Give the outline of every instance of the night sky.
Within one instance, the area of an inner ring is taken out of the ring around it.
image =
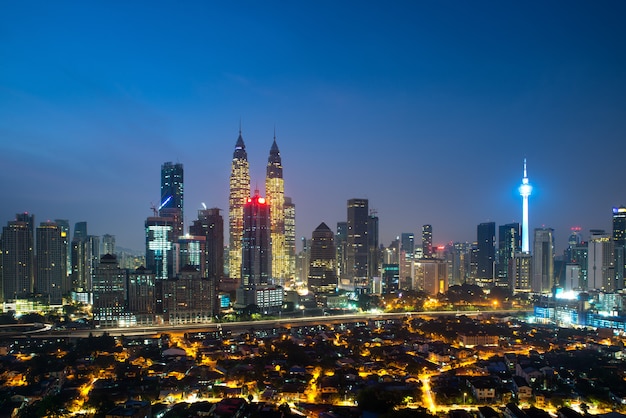
[[[521,220],[521,199],[518,193],[524,156],[534,191],[530,199],[530,227],[553,227],[560,254],[572,226],[581,226],[585,238],[591,228],[611,229],[611,207],[626,204],[626,2],[622,1],[491,1],[220,2],[90,1],[0,1],[0,226],[24,210],[35,214],[36,222],[59,218],[87,222],[90,235],[115,234],[118,246],[140,250],[145,247],[144,221],[160,198],[160,167],[164,161],[183,162],[185,173],[185,222],[190,225],[202,203],[222,209],[227,226],[230,164],[240,124],[251,164],[252,184],[263,192],[267,160],[275,131],[283,162],[286,194],[297,204],[297,237],[309,236],[322,221],[335,230],[336,222],[346,219],[346,201],[351,198],[366,198],[379,215],[381,244],[387,245],[402,232],[420,233],[422,224],[432,224],[434,243],[476,240],[476,224],[493,220],[497,225]]]

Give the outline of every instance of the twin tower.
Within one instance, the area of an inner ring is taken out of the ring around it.
[[[284,183],[282,162],[275,135],[268,158],[265,185],[266,196],[263,203],[269,206],[270,249],[257,248],[258,251],[269,251],[271,255],[271,262],[263,272],[257,272],[252,276],[261,277],[269,277],[278,284],[282,284],[295,276],[295,206],[291,203],[291,199],[284,196]],[[251,186],[249,164],[243,138],[240,130],[236,144],[231,167],[229,201],[229,277],[257,281],[251,277],[244,278],[242,274],[242,254],[246,228],[245,215],[245,207],[262,199],[255,190],[255,196],[251,199]]]

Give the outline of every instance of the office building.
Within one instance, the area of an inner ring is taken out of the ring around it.
[[[433,258],[433,230],[432,225],[427,224],[422,226],[422,246],[421,244],[422,252],[422,258],[428,259]]]
[[[476,284],[482,287],[490,288],[494,283],[495,261],[495,222],[486,222],[478,225],[477,230],[477,265]]]
[[[204,323],[211,320],[215,309],[217,309],[217,299],[214,292],[214,287],[211,280],[206,278],[201,277],[199,270],[190,265],[186,265],[175,277],[162,282],[163,290],[163,320],[170,325],[200,323]]]
[[[588,242],[587,255],[587,290],[599,290],[607,292],[614,292],[613,286],[615,282],[614,253],[614,242],[611,235],[602,230],[595,229],[590,231],[590,238]]]
[[[289,280],[293,280],[296,276],[296,212],[295,205],[290,197],[285,197],[284,213],[285,219],[285,245],[286,269],[287,267],[286,278]]]
[[[367,231],[368,253],[367,265],[368,271],[368,280],[371,280],[376,277],[380,277],[380,258],[381,260],[379,244],[379,219],[375,211],[371,211],[367,223]]]
[[[111,254],[106,254],[101,257],[100,261],[96,267],[93,279],[93,319],[94,325],[104,327],[115,327],[132,325],[132,321],[130,321],[130,316],[126,310],[126,285],[127,279],[126,274],[126,270],[119,267],[116,256]]]
[[[154,273],[156,280],[164,280],[174,276],[174,255],[173,251],[174,247],[174,230],[175,226],[173,220],[168,217],[148,217],[145,222],[146,250],[146,268]]]
[[[367,199],[349,199],[347,206],[347,232],[346,255],[346,263],[347,277],[355,286],[360,287],[367,286],[369,249],[368,230],[368,224],[369,216]]]
[[[63,302],[63,296],[69,293],[69,284],[67,280],[67,272],[64,261],[63,261],[67,253],[66,241],[63,235],[63,231],[55,222],[43,222],[36,228],[36,269],[35,292],[45,298],[50,305],[61,305]]]
[[[158,210],[158,216],[163,217],[168,217],[173,219],[173,236],[175,240],[184,234],[184,184],[183,165],[180,163],[165,162],[161,168],[161,198]]]
[[[66,253],[63,260],[65,271],[66,269],[66,277],[68,281],[68,285],[71,290],[71,250],[70,227],[69,220],[65,219],[55,219],[55,223],[61,228],[62,233],[62,237],[64,241],[64,246],[66,249]]]
[[[105,234],[102,237],[102,245],[101,254],[116,254],[115,241],[115,235]]]
[[[521,251],[521,244],[520,227],[519,223],[509,223],[511,224],[500,225],[498,233],[498,248],[497,252],[498,256],[497,265],[497,277],[495,285],[499,287],[508,287],[510,281],[508,275],[511,270],[511,264],[516,253]]]
[[[155,314],[155,274],[142,266],[128,273],[128,311],[134,318],[136,324],[149,325],[154,322]]]
[[[618,208],[613,208],[613,235],[615,279],[614,285],[612,286],[614,291],[622,290],[624,287],[624,282],[626,271],[626,207],[622,206]]]
[[[347,233],[348,229],[347,222],[342,221],[337,223],[335,238],[335,242],[337,266],[337,274],[339,278],[347,280],[347,267],[346,269],[347,261]]]
[[[436,259],[416,259],[414,262],[414,271],[413,290],[422,290],[430,296],[435,296],[439,294],[447,292],[448,288],[448,283],[447,264],[445,261]]]
[[[508,275],[509,279],[509,289],[516,293],[521,292],[531,292],[532,268],[532,262],[533,258],[530,253],[522,252],[518,252],[514,255]]]
[[[31,296],[34,288],[35,263],[34,250],[34,236],[33,231],[34,215],[25,214],[17,214],[15,221],[9,221],[2,231],[2,286],[4,302],[13,301]]]
[[[256,299],[257,295],[256,288],[270,284],[272,273],[271,253],[270,206],[265,198],[261,197],[256,190],[254,197],[249,197],[243,209],[243,230],[241,276],[241,285],[237,292],[237,306],[244,307],[253,304],[258,304]]]
[[[336,262],[336,250],[334,242],[335,238],[333,231],[323,222],[313,231],[310,248],[310,263],[308,281],[308,289],[317,294],[324,293],[332,293],[336,292],[338,285]]]
[[[187,235],[180,237],[174,245],[175,251],[173,252],[175,257],[174,264],[174,276],[178,275],[184,269],[188,267],[192,267],[200,273],[200,277],[207,278],[207,272],[206,247],[207,245],[205,236],[187,234]]]
[[[242,247],[244,224],[244,207],[250,195],[250,181],[249,166],[245,146],[240,129],[233,156],[231,168],[230,180],[229,203],[229,274],[231,278],[241,278]]]
[[[380,292],[375,292],[382,294],[389,294],[397,292],[400,290],[400,266],[397,264],[383,264],[381,271],[382,271],[381,278],[381,287]]]
[[[531,291],[537,293],[547,293],[552,292],[554,284],[554,230],[551,228],[536,228],[534,231],[532,266],[532,272]]]
[[[288,275],[287,270],[287,258],[285,242],[285,208],[284,185],[282,161],[275,137],[271,147],[266,168],[266,181],[265,185],[266,197],[269,207],[272,250],[272,273],[276,283],[283,284]]]
[[[206,244],[205,249],[206,253],[205,258],[206,265],[202,270],[204,273],[203,277],[207,277],[214,280],[216,284],[224,276],[224,244],[223,240],[224,234],[224,222],[219,208],[211,208],[209,209],[203,209],[198,211],[198,219],[193,222],[189,229],[191,235],[200,236],[205,237]]]

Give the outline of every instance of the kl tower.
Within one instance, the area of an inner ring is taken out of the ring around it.
[[[523,176],[522,183],[519,188],[520,195],[522,196],[523,202],[522,234],[522,253],[529,253],[529,236],[528,213],[528,199],[532,191],[532,187],[529,183],[527,175],[526,160],[524,157],[524,161]]]

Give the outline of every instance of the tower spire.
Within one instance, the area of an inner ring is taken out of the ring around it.
[[[527,175],[527,167],[526,158],[524,158],[523,173],[522,183],[519,188],[519,192],[523,199],[523,206],[522,229],[522,253],[529,253],[529,236],[528,213],[528,199],[532,191],[532,187],[529,183]]]

